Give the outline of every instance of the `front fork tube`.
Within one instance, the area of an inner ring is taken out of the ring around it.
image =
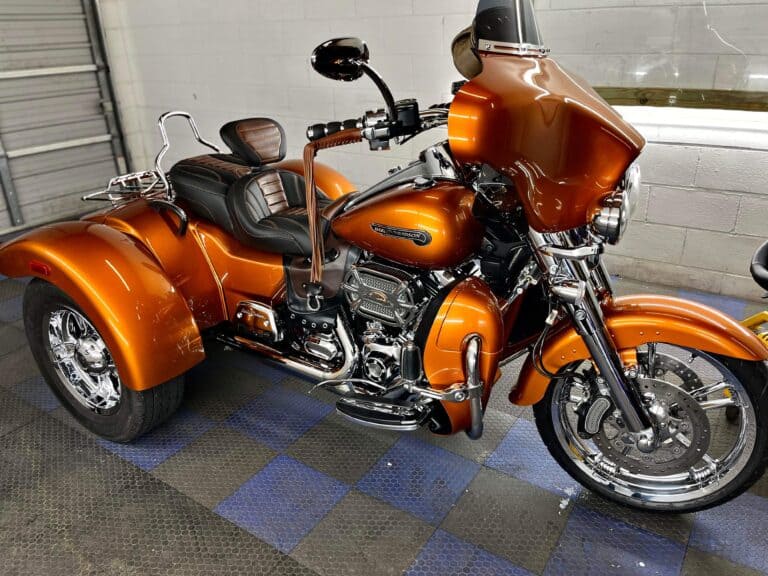
[[[644,408],[638,391],[628,382],[620,356],[604,322],[598,290],[611,292],[610,277],[602,264],[592,271],[583,259],[562,261],[572,276],[584,286],[583,297],[572,298],[565,306],[573,320],[576,330],[582,338],[616,406],[623,416],[629,431],[635,438],[636,447],[643,452],[651,452],[655,446],[655,433],[651,420]],[[546,254],[545,246],[550,245],[550,238],[531,232],[531,239],[538,254],[541,265],[552,274],[560,269],[560,262]],[[557,290],[553,288],[552,293],[557,294]]]

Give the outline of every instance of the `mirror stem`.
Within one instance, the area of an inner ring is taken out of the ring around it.
[[[374,82],[384,98],[388,111],[389,116],[391,121],[395,122],[398,118],[394,97],[390,89],[379,74],[370,66],[366,63],[362,63],[361,68],[366,75]]]

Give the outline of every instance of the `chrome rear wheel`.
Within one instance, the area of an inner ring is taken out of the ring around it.
[[[764,400],[758,392],[764,383],[735,372],[727,359],[664,344],[652,344],[638,352],[639,369],[634,381],[653,423],[657,439],[652,452],[638,450],[619,412],[612,408],[599,414],[599,431],[591,434],[586,432],[583,420],[597,398],[602,398],[591,363],[568,366],[569,377],[555,380],[543,404],[536,407],[539,428],[553,455],[578,480],[589,488],[623,504],[645,509],[679,511],[705,508],[728,499],[744,490],[743,485],[754,477],[756,467],[764,466],[766,423],[757,421],[761,410],[755,405]],[[764,366],[754,365],[764,371]]]
[[[49,356],[62,383],[77,401],[90,410],[102,414],[115,410],[121,402],[122,387],[116,366],[102,337],[85,316],[73,309],[62,308],[54,311],[48,316],[46,342]]]

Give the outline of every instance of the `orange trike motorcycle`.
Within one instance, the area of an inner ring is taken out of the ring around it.
[[[601,258],[606,246],[619,243],[628,227],[642,186],[637,162],[645,140],[582,80],[547,57],[529,0],[480,0],[474,24],[454,42],[454,59],[468,82],[456,84],[454,102],[422,110],[414,99],[397,101],[370,64],[366,43],[350,38],[331,40],[316,49],[312,61],[317,72],[342,82],[369,76],[381,90],[386,107],[358,119],[311,126],[303,160],[286,161],[286,135],[277,121],[261,118],[236,121],[221,128],[226,154],[202,138],[188,113],[168,113],[159,122],[165,144],[153,170],[114,178],[107,190],[88,199],[109,201],[107,208],[83,219],[43,227],[0,247],[0,272],[11,277],[34,276],[24,299],[24,320],[31,348],[49,385],[84,426],[106,438],[127,443],[173,414],[183,394],[183,374],[205,359],[205,343],[210,338],[281,364],[338,396],[337,411],[358,424],[410,432],[424,426],[436,434],[482,436],[485,407],[503,364],[527,356],[509,401],[533,408],[540,434],[555,459],[580,483],[605,497],[637,508],[674,512],[691,511],[721,504],[748,489],[765,471],[768,439],[767,346],[736,320],[693,302],[651,295],[616,298]],[[417,160],[366,191],[358,191],[340,174],[314,160],[322,150],[367,141],[373,151],[402,143],[429,129],[447,125],[448,139],[423,151]],[[188,119],[196,139],[212,153],[181,161],[166,173],[162,162],[169,145],[165,125],[175,115]]]

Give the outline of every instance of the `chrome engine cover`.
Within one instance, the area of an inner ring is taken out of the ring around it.
[[[401,270],[373,262],[353,266],[347,275],[343,287],[344,293],[352,313],[391,326],[403,329],[409,326],[415,319],[424,296],[424,290],[418,280]]]

